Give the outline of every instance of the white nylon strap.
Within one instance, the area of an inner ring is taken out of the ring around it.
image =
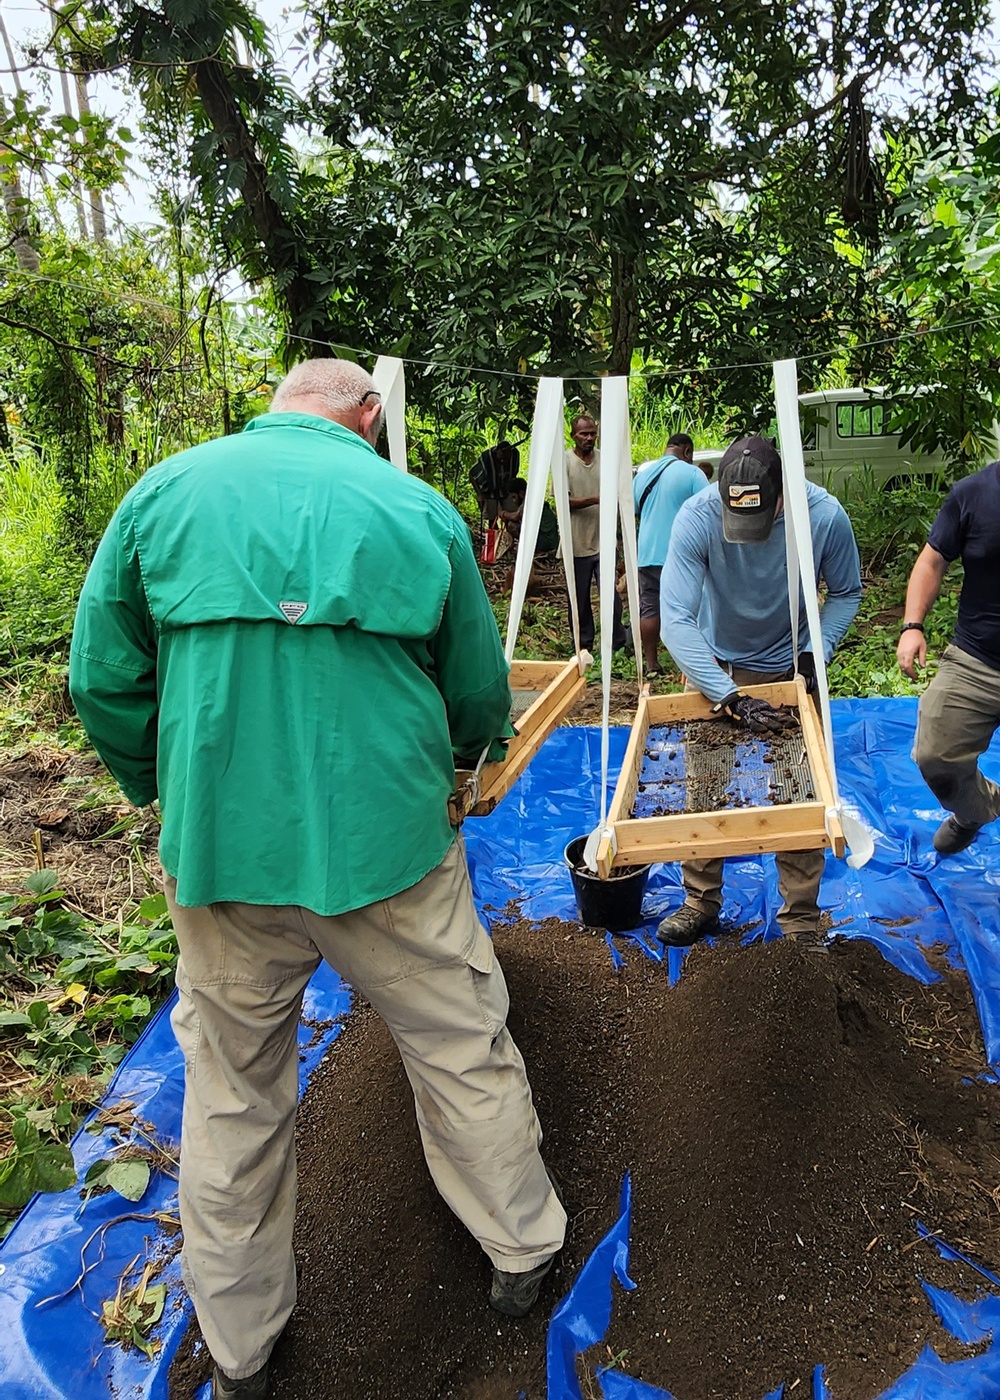
[[[560,538],[560,554],[563,562],[570,613],[574,652],[578,659],[581,676],[586,672],[587,663],[581,653],[580,638],[580,622],[573,561],[572,526],[563,424],[562,398],[560,396],[560,425],[553,447],[551,466],[554,499]]]
[[[567,476],[565,464],[563,382],[561,378],[546,377],[539,380],[529,453],[525,499],[518,541],[507,628],[505,654],[509,663],[513,657],[532,567],[550,473],[561,540],[564,546],[561,551],[570,603],[575,652],[579,655],[579,621],[572,572],[572,540]]]
[[[405,424],[405,373],[403,360],[397,357],[379,356],[376,362],[372,376],[375,387],[382,401],[388,441],[389,459],[394,466],[405,473],[408,469]]]
[[[845,811],[840,798],[834,747],[829,691],[816,586],[816,574],[799,419],[797,363],[792,359],[774,363],[775,400],[782,464],[787,571],[794,665],[797,673],[800,583],[805,605],[809,640],[816,671],[816,680],[835,807],[827,815],[828,830],[831,814],[839,817],[850,851],[847,863],[854,869],[866,864],[874,853],[874,843],[870,832],[856,817]]]
[[[628,397],[628,379],[623,378],[625,400],[624,409],[624,429],[618,475],[618,508],[621,525],[622,545],[633,646],[637,672],[637,688],[641,692],[643,684],[643,656],[641,638],[637,557],[637,534],[633,490],[633,478]]]
[[[611,680],[616,572],[617,535],[623,472],[631,474],[631,454],[628,415],[628,380],[626,376],[610,376],[603,379],[601,385],[601,454],[599,484],[600,501],[599,570],[602,700],[600,817],[598,826],[590,833],[584,852],[584,863],[592,870],[596,870],[596,851],[601,840],[611,834],[607,819]],[[629,512],[631,508],[631,490],[629,496]]]

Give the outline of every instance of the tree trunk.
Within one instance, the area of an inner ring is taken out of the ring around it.
[[[102,194],[99,189],[87,190],[87,199],[90,208],[91,224],[94,240],[99,243],[104,243],[107,239],[106,220]],[[81,71],[77,71],[75,77],[78,105],[81,116],[91,116],[91,108],[87,83],[87,76]]]
[[[40,259],[38,253],[29,241],[27,235],[30,218],[30,204],[23,192],[19,173],[15,164],[0,179],[0,189],[13,240],[12,246],[19,269],[31,273],[38,273],[40,269]],[[0,14],[0,33],[18,94],[23,91],[13,49],[2,14]],[[0,93],[0,124],[5,124],[8,116],[2,93]]]
[[[78,175],[70,171],[73,195],[81,237],[85,240],[90,236],[86,218],[82,188]],[[62,64],[64,59],[57,49],[55,58],[59,66],[60,83],[65,115],[70,117],[74,116],[67,74]],[[53,35],[57,37],[59,23],[55,8],[50,10]]]
[[[278,282],[293,324],[312,328],[315,317],[316,291],[305,275],[310,269],[303,258],[299,236],[268,189],[267,171],[228,79],[224,65],[215,57],[193,63],[195,82],[205,115],[221,139],[227,156],[244,167],[242,197],[250,216],[263,260]],[[334,353],[321,345],[310,346],[310,354],[316,356]]]
[[[623,253],[617,249],[611,249],[611,285],[610,308],[611,344],[608,367],[611,374],[626,375],[630,372],[632,357],[637,342],[639,317],[635,278],[635,261],[633,255]]]

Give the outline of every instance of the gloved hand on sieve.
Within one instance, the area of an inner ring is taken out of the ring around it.
[[[781,709],[776,708],[761,698],[742,695],[738,691],[734,691],[714,707],[715,712],[723,711],[735,720],[754,732],[761,734],[779,734],[790,728],[794,727],[796,722],[793,716]]]

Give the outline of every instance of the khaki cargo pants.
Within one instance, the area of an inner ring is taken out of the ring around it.
[[[528,1271],[561,1248],[566,1221],[540,1157],[541,1133],[521,1057],[506,1027],[507,989],[490,940],[475,912],[462,842],[457,840],[442,863],[412,888],[383,902],[327,918],[300,907],[224,903],[191,909],[175,904],[176,881],[166,878],[166,893],[180,948],[173,1028],[184,1055],[186,1070],[180,1170],[180,1206],[184,1237],[182,1269],[208,1347],[216,1363],[234,1379],[251,1375],[266,1361],[294,1306],[297,1288],[292,1242],[296,1197],[294,1133],[298,1080],[297,1031],[304,987],[324,958],[374,1006],[392,1033],[413,1090],[424,1153],[437,1188],[495,1265],[508,1272]],[[331,1168],[336,1171],[336,1122],[330,1123]]]
[[[1000,673],[953,644],[945,649],[936,675],[920,699],[914,757],[924,779],[942,806],[964,826],[983,826],[1000,816],[1000,788],[981,773],[977,764],[1000,724]]]
[[[777,917],[781,930],[788,935],[811,934],[817,932],[819,916],[818,895],[825,862],[825,852],[820,850],[778,852],[775,856],[779,891],[784,901]],[[717,914],[721,910],[724,861],[720,859],[683,862],[681,867],[683,884],[686,892],[685,904],[707,914]],[[760,673],[727,666],[736,687],[773,683],[788,678],[788,673]]]

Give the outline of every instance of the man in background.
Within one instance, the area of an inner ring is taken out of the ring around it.
[[[652,680],[661,674],[658,652],[660,636],[660,592],[662,568],[666,560],[672,528],[678,511],[685,501],[708,486],[709,480],[704,471],[693,464],[694,443],[689,435],[680,432],[672,435],[662,457],[641,467],[633,480],[633,497],[638,526],[638,573],[641,640],[645,675]]]
[[[583,650],[593,652],[596,631],[591,596],[592,586],[599,586],[600,540],[600,515],[599,504],[600,454],[596,446],[598,427],[596,420],[589,414],[580,414],[571,422],[571,436],[574,446],[566,452],[566,461],[571,519],[575,590],[580,628],[580,645]],[[626,646],[627,636],[623,623],[621,598],[615,590],[612,645],[614,651]]]
[[[948,493],[910,577],[897,656],[900,667],[911,679],[927,663],[923,623],[938,595],[947,570],[959,558],[965,568],[953,641],[945,650],[936,675],[920,699],[914,758],[935,797],[949,814],[933,836],[934,849],[942,856],[955,855],[970,845],[982,827],[1000,816],[1000,787],[983,775],[977,763],[1000,724],[1000,462],[958,481]]]
[[[527,489],[527,482],[518,476],[510,485],[509,492],[500,503],[499,518],[510,538],[511,545],[510,556],[513,561],[520,540]],[[534,566],[536,561],[543,561],[552,557],[558,549],[559,539],[558,521],[554,510],[548,501],[543,501],[528,586],[529,591],[540,584],[541,578]],[[515,565],[512,561],[504,584],[508,592],[512,589]]]
[[[525,1315],[562,1244],[566,1219],[539,1152],[541,1135],[521,1057],[506,1027],[509,996],[492,944],[475,911],[463,846],[447,817],[456,753],[477,753],[511,732],[507,665],[464,521],[434,488],[389,466],[374,450],[383,411],[372,378],[351,362],[329,358],[297,364],[275,392],[272,409],[241,434],[196,446],[153,467],[123,500],[100,545],[82,590],[71,651],[70,684],[75,706],[96,749],[136,806],[160,799],[166,894],[180,950],[173,1027],[186,1059],[180,1185],[184,1277],[214,1363],[213,1396],[257,1400],[267,1394],[268,1357],[294,1306],[295,1123],[298,1079],[297,1030],[305,985],[324,958],[368,1000],[390,1028],[412,1086],[425,1158],[441,1196],[477,1239],[493,1266],[490,1303],[508,1316]]]
[[[761,698],[742,693],[743,687],[791,679],[794,657],[789,609],[781,458],[771,442],[754,435],[734,442],[721,460],[718,486],[695,494],[678,511],[662,578],[661,605],[663,640],[689,685],[712,701],[715,709],[760,734],[780,734],[791,718]],[[807,481],[806,488],[816,574],[813,585],[827,587],[820,619],[825,656],[828,661],[855,616],[862,593],[859,555],[847,514],[831,494]],[[658,926],[657,938],[668,946],[687,946],[719,930],[724,861],[717,859],[682,863],[685,903]],[[779,852],[776,857],[779,889],[784,900],[777,919],[786,936],[818,932],[818,895],[824,864],[823,850]],[[804,599],[800,594],[799,670],[811,690],[815,684],[815,664],[810,650]]]

